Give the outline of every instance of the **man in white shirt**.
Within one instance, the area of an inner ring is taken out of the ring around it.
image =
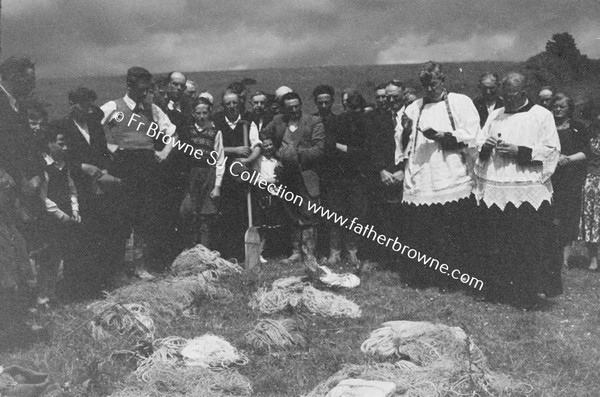
[[[405,131],[409,136],[404,152],[405,164],[403,202],[409,230],[406,235],[410,237],[410,247],[416,247],[453,268],[460,269],[463,273],[468,267],[464,249],[468,237],[465,231],[469,229],[467,223],[474,204],[470,199],[472,185],[467,148],[474,140],[479,130],[479,116],[471,99],[464,95],[447,92],[444,73],[440,64],[430,61],[424,65],[419,74],[420,79],[425,92],[425,98],[415,100],[405,111],[408,120]],[[427,284],[433,282],[441,288],[452,288],[459,285],[451,285],[451,278],[431,269],[425,269],[415,281]],[[408,275],[422,265],[414,262],[408,270]]]
[[[402,123],[402,117],[404,113],[403,98],[404,85],[397,80],[392,80],[387,85],[385,89],[387,101],[395,131],[394,138],[396,143],[395,150],[395,162],[397,166],[403,159],[403,149],[401,139],[403,130]]]
[[[126,240],[134,229],[135,236],[146,242],[148,250],[145,252],[146,264],[155,270],[162,270],[166,263],[156,263],[155,258],[149,252],[162,248],[161,237],[157,232],[162,227],[156,223],[159,218],[160,199],[162,186],[158,164],[165,161],[171,152],[175,127],[164,112],[156,105],[152,103],[150,92],[152,85],[152,75],[145,68],[133,67],[127,71],[127,94],[122,98],[108,102],[101,107],[104,114],[103,122],[108,128],[107,142],[117,147],[113,164],[109,172],[122,180],[121,196],[116,202],[122,223],[123,254]],[[155,150],[155,141],[160,139],[164,145],[163,150]]]
[[[247,228],[247,211],[246,202],[247,185],[232,174],[239,175],[241,171],[236,161],[246,167],[250,167],[260,154],[260,146],[257,132],[250,140],[250,147],[245,145],[244,134],[248,132],[248,121],[242,118],[240,111],[240,100],[238,94],[228,89],[224,92],[221,103],[223,110],[214,115],[213,121],[217,130],[221,131],[226,162],[220,201],[220,235],[218,239],[218,249],[224,257],[242,259],[244,255],[244,234]]]
[[[501,89],[506,107],[493,111],[477,138],[479,154],[475,170],[476,182],[474,193],[481,206],[485,209],[482,228],[483,242],[481,246],[486,248],[480,260],[486,263],[483,273],[487,287],[487,294],[490,298],[503,300],[521,307],[532,307],[540,297],[553,297],[562,293],[561,274],[561,263],[553,260],[552,247],[554,226],[551,215],[552,190],[551,177],[557,165],[560,153],[560,141],[551,112],[529,100],[525,93],[526,79],[521,73],[509,73],[501,81]]]

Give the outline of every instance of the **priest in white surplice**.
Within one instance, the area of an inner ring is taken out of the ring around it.
[[[551,220],[552,186],[550,179],[556,167],[560,153],[560,141],[551,112],[529,100],[525,94],[526,78],[518,73],[509,73],[500,83],[505,106],[492,112],[477,138],[479,153],[475,169],[475,195],[480,205],[486,208],[483,224],[483,236],[486,255],[482,259],[486,265],[485,274],[487,290],[494,299],[501,299],[520,306],[528,307],[537,303],[539,297],[551,297],[561,294],[560,264],[553,261],[551,245],[554,226]]]
[[[447,92],[442,66],[434,62],[427,62],[418,75],[426,96],[415,101],[405,109],[406,121],[402,140],[404,148],[404,187],[403,200],[408,243],[454,269],[459,269],[463,274],[468,272],[470,260],[466,250],[468,243],[469,218],[475,206],[474,201],[470,198],[473,186],[469,164],[468,147],[472,145],[480,128],[478,112],[470,98],[461,94]],[[406,270],[408,281],[429,284],[433,282],[442,289],[455,287],[459,284],[452,285],[452,278],[430,269],[420,270],[423,266],[413,262]]]

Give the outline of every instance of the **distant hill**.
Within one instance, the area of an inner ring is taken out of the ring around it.
[[[418,89],[420,85],[417,74],[421,64],[400,64],[398,65],[361,65],[296,68],[287,68],[229,71],[189,72],[186,76],[196,82],[200,91],[210,91],[217,99],[230,82],[250,78],[256,80],[258,84],[248,87],[250,92],[259,89],[272,92],[281,85],[286,85],[299,92],[304,101],[305,111],[312,112],[316,111],[311,96],[312,89],[319,84],[330,84],[339,92],[346,87],[354,87],[361,91],[368,101],[373,101],[373,89],[377,84],[397,78]],[[37,87],[37,92],[41,100],[48,103],[51,119],[63,116],[68,112],[67,91],[82,85],[95,90],[98,95],[98,105],[115,98],[125,95],[125,80],[124,76],[87,77],[64,79],[39,79]],[[465,62],[461,63],[445,63],[444,68],[450,90],[473,96],[477,95],[478,77],[486,71],[491,70],[501,75],[509,71],[520,67],[520,63],[508,62]],[[340,97],[336,94],[335,112],[341,111]]]

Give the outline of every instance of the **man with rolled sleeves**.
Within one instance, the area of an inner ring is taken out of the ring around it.
[[[165,264],[153,262],[148,253],[161,246],[160,236],[155,234],[157,214],[155,213],[157,192],[160,192],[158,165],[167,159],[172,149],[172,139],[176,129],[165,113],[157,106],[153,104],[150,92],[152,84],[152,76],[148,70],[140,67],[132,67],[127,72],[127,94],[122,98],[108,102],[101,107],[104,113],[103,123],[108,127],[107,143],[117,147],[110,174],[121,179],[123,184],[120,196],[116,204],[121,220],[123,244],[121,248],[124,252],[126,240],[132,231],[146,243],[144,255],[146,264],[154,270],[160,270]],[[155,138],[160,137],[165,146],[162,150],[155,150]],[[141,272],[142,276],[147,276],[145,272]]]

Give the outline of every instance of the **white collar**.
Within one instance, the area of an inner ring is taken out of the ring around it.
[[[230,121],[228,117],[226,115],[225,117],[226,121],[230,124],[232,125],[236,125],[240,120],[241,119],[241,115],[238,115],[238,118],[234,121]]]
[[[208,125],[203,128],[201,128],[195,121],[194,125],[196,129],[196,130],[200,132],[212,127],[214,127],[214,125],[211,120],[210,125]]]
[[[59,163],[51,157],[51,155],[47,153],[43,153],[43,156],[46,163],[46,165],[51,166],[49,165],[54,165],[60,170],[64,169],[65,163],[64,161],[60,163]]]
[[[133,99],[128,96],[128,94],[126,94],[123,99],[124,99],[124,101],[131,110],[135,109],[135,108],[137,104]]]
[[[171,99],[167,105],[167,106],[169,110],[175,110],[179,112],[181,112],[181,107],[180,103],[176,103],[172,100]]]

